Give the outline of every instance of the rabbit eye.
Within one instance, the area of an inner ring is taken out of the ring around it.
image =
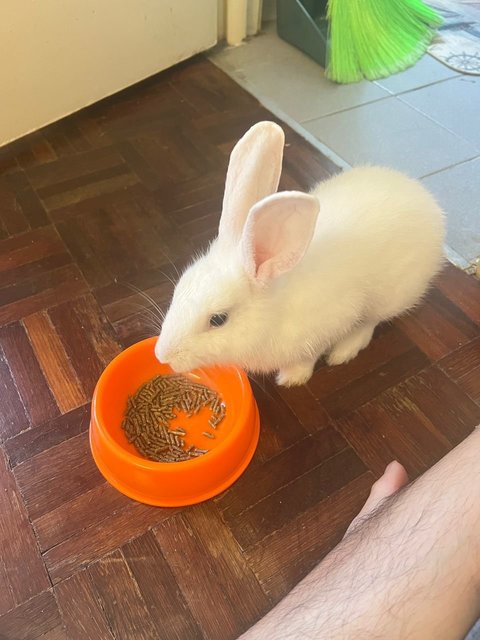
[[[211,316],[209,322],[211,327],[218,327],[222,326],[226,322],[228,318],[228,314],[226,313],[218,313],[220,314],[215,314]]]

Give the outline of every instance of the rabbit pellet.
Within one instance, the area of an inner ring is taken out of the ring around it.
[[[176,411],[182,410],[189,418],[208,405],[213,413],[208,424],[215,430],[227,414],[225,406],[216,392],[181,375],[159,375],[141,386],[134,395],[128,399],[127,408],[122,425],[129,442],[133,443],[139,453],[150,460],[161,462],[179,462],[188,460],[208,453],[208,449],[204,449],[192,446],[185,450],[184,436],[188,433],[181,427],[172,430],[169,425],[176,416]],[[206,431],[201,434],[210,439],[216,438],[213,433]]]

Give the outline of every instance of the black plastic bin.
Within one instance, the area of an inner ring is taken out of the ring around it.
[[[328,60],[328,22],[326,18],[327,6],[327,0],[277,0],[277,30],[280,37],[304,52],[325,68]]]

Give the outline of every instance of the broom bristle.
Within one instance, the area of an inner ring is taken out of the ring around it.
[[[329,10],[331,41],[330,58],[326,75],[337,82],[346,83],[365,78],[373,80],[399,72],[414,64],[426,51],[435,33],[435,29],[441,24],[442,20],[436,12],[420,0],[329,0]]]
[[[442,17],[430,6],[422,0],[403,0],[408,7],[410,12],[414,14],[420,19],[422,19],[425,23],[430,25],[432,28],[436,29],[442,25],[443,21]]]
[[[338,2],[329,2],[328,6],[327,15],[329,22],[329,52],[330,60],[335,62],[334,65],[327,64],[326,74],[331,80],[348,83],[359,81],[363,77],[351,39],[344,35],[351,32],[351,13],[345,2],[340,1]],[[341,78],[344,80],[337,80]]]

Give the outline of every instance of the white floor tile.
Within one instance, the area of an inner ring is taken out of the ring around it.
[[[335,85],[326,79],[322,67],[294,47],[280,39],[271,26],[269,31],[252,39],[246,44],[233,48],[224,48],[213,52],[210,56],[213,62],[246,87],[261,101],[266,99],[276,102],[282,110],[299,123],[386,97],[390,93],[373,83],[365,82],[348,85]]]
[[[236,48],[219,48],[211,54],[212,60],[278,116],[304,135],[324,153],[343,167],[364,163],[377,163],[398,168],[415,177],[427,176],[424,182],[437,196],[448,213],[447,255],[459,266],[464,267],[480,253],[480,79],[459,75],[427,55],[411,69],[381,81],[338,86],[325,79],[323,69],[308,57],[279,38],[274,24],[269,24],[265,33]],[[400,100],[390,96],[401,94]]]
[[[469,262],[480,256],[480,158],[451,168],[423,179],[424,184],[435,194],[447,214],[447,242],[452,248]]]
[[[404,94],[399,98],[428,116],[446,128],[474,144],[480,149],[480,77],[470,76],[462,76]]]
[[[414,66],[402,72],[376,82],[376,84],[394,94],[410,91],[430,84],[459,76],[457,73],[439,62],[431,56],[427,54],[414,65]]]
[[[421,177],[477,156],[478,152],[473,145],[438,125],[425,116],[394,97],[318,119],[305,124],[306,128],[326,145],[352,165],[366,163],[375,163],[393,167],[406,172],[414,177]]]

